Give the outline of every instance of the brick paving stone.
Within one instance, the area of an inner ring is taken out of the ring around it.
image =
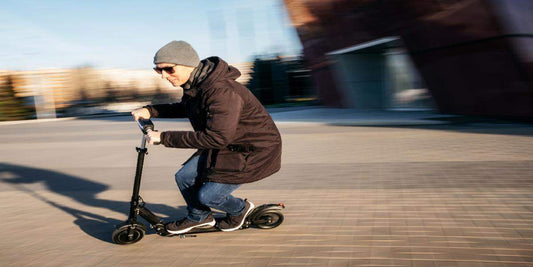
[[[135,165],[135,150],[139,137],[137,126],[123,118],[94,120],[75,120],[38,124],[1,125],[0,132],[5,144],[0,149],[0,207],[4,212],[2,223],[3,237],[0,241],[0,261],[2,266],[114,266],[119,265],[216,266],[533,266],[533,126],[520,124],[486,124],[359,127],[307,123],[303,124],[280,123],[284,146],[282,171],[267,179],[243,186],[234,193],[258,203],[281,202],[286,204],[284,225],[272,230],[251,229],[230,233],[212,233],[184,239],[159,237],[150,230],[141,242],[126,247],[112,244],[110,237],[113,226],[126,219]],[[149,146],[141,193],[151,209],[167,221],[185,215],[184,203],[176,189],[173,174],[192,151]],[[163,120],[155,122],[159,129],[190,129],[184,121]]]

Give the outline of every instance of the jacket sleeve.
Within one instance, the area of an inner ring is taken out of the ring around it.
[[[208,149],[220,149],[225,147],[234,140],[237,126],[239,122],[241,111],[243,107],[243,99],[237,94],[229,90],[221,90],[206,99],[207,117],[206,129],[202,131],[170,131],[162,132],[161,137],[161,143],[167,147],[187,148]]]
[[[185,110],[185,106],[184,102],[179,102],[181,103],[162,104],[152,105],[143,106],[149,110],[151,117],[168,118],[183,118],[187,117],[186,111]]]

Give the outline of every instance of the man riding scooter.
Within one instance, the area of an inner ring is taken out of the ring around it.
[[[168,131],[160,132],[152,131],[147,134],[147,141],[151,144],[162,144],[167,147],[176,148],[193,148],[198,150],[183,165],[175,175],[176,182],[187,205],[188,212],[187,216],[179,220],[166,224],[166,230],[173,234],[183,234],[197,227],[213,226],[217,223],[213,217],[211,208],[226,212],[227,216],[216,225],[221,231],[233,231],[239,229],[254,206],[252,202],[235,197],[230,194],[242,184],[253,182],[267,177],[280,170],[281,160],[281,139],[280,134],[270,115],[257,99],[246,87],[235,81],[240,76],[240,72],[218,57],[210,57],[200,61],[196,51],[185,41],[172,41],[158,50],[154,57],[155,71],[175,87],[182,87],[184,95],[179,103],[151,105],[132,111],[132,115],[135,120],[155,118],[189,118],[194,131]]]

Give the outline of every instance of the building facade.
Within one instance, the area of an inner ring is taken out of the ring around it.
[[[390,108],[398,105],[398,99],[410,94],[420,96],[415,102],[420,100],[430,107],[432,102],[441,112],[474,115],[489,115],[519,117],[533,117],[533,1],[527,0],[362,0],[283,0],[303,45],[304,58],[318,89],[318,95],[324,104],[337,107]],[[398,96],[394,85],[402,84],[389,73],[395,73],[392,67],[400,58],[411,77],[408,83],[414,84]],[[427,88],[432,100],[425,100],[424,91],[417,90],[417,82]]]

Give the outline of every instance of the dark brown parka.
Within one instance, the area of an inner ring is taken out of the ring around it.
[[[234,184],[248,183],[262,179],[280,170],[282,145],[280,134],[270,115],[258,100],[246,87],[235,81],[240,76],[240,72],[218,57],[211,57],[201,62],[208,62],[215,65],[203,80],[193,88],[184,91],[184,96],[180,103],[166,104],[147,106],[152,117],[173,118],[189,118],[194,131],[166,131],[161,133],[161,143],[167,147],[182,148],[194,148],[199,149],[197,154],[202,154],[206,159],[200,163],[200,172],[205,181]]]

